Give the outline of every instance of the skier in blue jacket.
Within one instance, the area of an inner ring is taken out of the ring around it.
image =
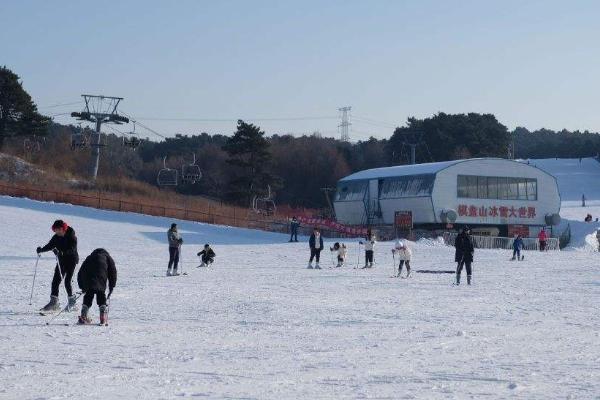
[[[511,260],[516,260],[514,259],[521,261],[524,257],[525,256],[521,257],[521,250],[523,249],[524,245],[523,239],[522,239],[521,235],[517,235],[513,242],[513,256]]]

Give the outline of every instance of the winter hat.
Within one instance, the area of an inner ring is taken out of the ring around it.
[[[176,223],[172,223],[171,225],[171,229],[176,229],[177,228],[177,224]]]
[[[208,248],[211,246],[209,244],[205,244],[204,247],[204,248]]]
[[[51,229],[53,230],[60,229],[66,230],[68,227],[67,223],[62,220],[56,220],[52,225]]]
[[[400,248],[405,247],[403,242],[401,240],[397,240],[396,243],[396,248]]]

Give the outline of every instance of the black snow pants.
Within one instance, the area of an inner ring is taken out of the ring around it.
[[[64,285],[67,292],[68,296],[72,296],[73,293],[72,288],[72,279],[76,268],[76,264],[72,262],[66,262],[64,261],[56,265],[52,282],[51,287],[51,295],[58,297],[59,293],[59,287],[62,280],[64,279]]]
[[[367,265],[369,263],[373,263],[374,255],[374,251],[372,250],[366,250],[365,253],[365,265]]]
[[[463,266],[465,266],[468,278],[469,277],[472,275],[472,269],[471,265],[472,265],[471,261],[462,261],[458,263],[457,268],[457,277],[460,277],[461,272],[463,268]]]
[[[83,304],[86,305],[89,309],[92,305],[93,300],[94,298],[94,294],[96,297],[96,302],[98,306],[101,306],[106,305],[106,301],[107,301],[105,293],[102,291],[92,291],[94,290],[86,292],[83,298]]]
[[[410,274],[410,261],[408,260],[400,260],[399,264],[398,273],[399,275],[402,271],[403,265],[406,264],[407,274]]]
[[[320,254],[322,250],[323,249],[317,249],[311,248],[311,253],[309,262],[311,262],[312,264],[313,259],[316,259],[316,263],[319,263],[320,259]]]
[[[179,257],[180,253],[179,247],[169,247],[169,260],[168,267],[169,271],[173,266],[175,270],[176,269],[178,268]]]

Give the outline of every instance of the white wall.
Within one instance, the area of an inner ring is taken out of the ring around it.
[[[394,216],[396,211],[412,211],[414,223],[427,223],[435,221],[433,205],[431,197],[427,196],[428,197],[421,197],[405,198],[380,200],[384,224],[394,224]]]
[[[353,225],[358,225],[362,223],[362,219],[364,214],[364,204],[362,200],[360,201],[338,201],[334,203],[334,207],[337,221],[341,223]]]
[[[491,159],[489,160],[476,160],[461,162],[437,173],[433,194],[436,222],[441,222],[440,215],[443,209],[452,209],[458,211],[461,204],[479,208],[484,206],[488,211],[492,207],[498,208],[502,206],[516,209],[534,207],[536,212],[536,218],[520,218],[517,212],[517,217],[504,218],[491,216],[483,217],[459,216],[456,223],[505,225],[506,224],[545,225],[545,215],[560,212],[560,198],[555,178],[537,168],[517,162],[506,160]],[[533,178],[537,179],[538,201],[516,200],[470,199],[457,197],[457,175],[467,175],[512,177]]]

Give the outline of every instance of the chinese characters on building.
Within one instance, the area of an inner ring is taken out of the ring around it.
[[[500,218],[507,219],[511,218],[528,219],[534,219],[536,216],[536,211],[535,207],[496,206],[478,206],[463,204],[458,205],[458,215],[462,217],[483,218]]]

